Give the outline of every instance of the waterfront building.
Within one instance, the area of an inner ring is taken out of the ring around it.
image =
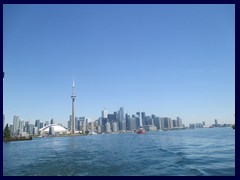
[[[119,123],[120,127],[119,125],[120,130],[126,130],[126,120],[124,116],[124,109],[122,106],[118,112],[118,117]]]
[[[120,123],[119,129],[122,131],[126,131],[126,121],[120,121],[119,125]]]
[[[154,120],[154,125],[156,126],[157,130],[162,130],[162,126],[161,119],[160,117],[155,117]]]
[[[43,122],[40,122],[40,126],[39,129],[43,127],[44,126]]]
[[[163,130],[168,130],[172,129],[172,123],[171,119],[167,117],[163,117],[162,120],[162,124]]]
[[[28,134],[29,130],[29,121],[25,121],[25,125],[24,129],[25,127],[25,132],[27,132]]]
[[[39,131],[38,127],[33,127],[33,134],[35,135],[39,135]]]
[[[143,126],[142,117],[140,112],[138,112],[136,113],[139,119],[139,127],[142,127]]]
[[[82,133],[85,134],[86,132],[86,120],[83,120],[82,125]]]
[[[177,122],[177,120],[172,120],[173,128],[177,128],[178,127]]]
[[[34,133],[34,125],[33,124],[29,124],[28,127],[29,132],[27,132],[31,135],[35,134]]]
[[[106,132],[109,133],[111,132],[110,123],[108,121],[106,124]]]
[[[183,127],[182,120],[180,117],[177,117],[177,127],[182,128]]]
[[[126,116],[126,130],[131,130],[131,119],[129,114],[128,113],[124,116]]]
[[[24,124],[25,124],[24,120],[20,120],[19,127],[19,134],[22,134],[24,131]]]
[[[130,126],[130,130],[133,131],[139,128],[139,124],[141,124],[139,122],[140,118],[139,117],[135,118],[132,117],[130,123],[131,121]],[[138,123],[137,124],[137,122],[138,122]]]
[[[20,121],[19,116],[17,116],[15,115],[13,119],[13,124],[14,134],[18,134],[19,132]]]
[[[101,133],[102,131],[101,125],[98,125],[97,128],[97,133]]]
[[[40,130],[40,120],[38,118],[35,122],[35,127],[38,127]]]
[[[145,112],[141,112],[142,121],[142,125],[146,125],[145,118],[146,115]]]
[[[75,126],[74,111],[74,103],[76,96],[74,91],[75,85],[74,86],[74,81],[73,79],[72,92],[71,98],[72,100],[72,111],[71,126],[71,134],[74,134],[75,132]]]
[[[117,122],[113,122],[115,123],[112,123],[112,130],[113,132],[117,132],[118,131]]]
[[[152,117],[148,116],[146,116],[145,119],[146,125],[154,125]]]
[[[196,124],[189,124],[189,128],[194,129],[196,128]]]
[[[71,130],[71,120],[69,120],[68,123],[68,129]]]
[[[79,123],[78,124],[79,118],[77,117],[75,117],[75,130],[80,130]]]
[[[217,127],[218,123],[217,119],[215,119],[215,120],[215,124]]]
[[[90,123],[90,127],[91,131],[92,131],[96,130],[94,128],[94,122],[92,120]]]

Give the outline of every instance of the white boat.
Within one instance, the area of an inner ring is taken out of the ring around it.
[[[93,131],[91,131],[90,130],[89,135],[97,135],[97,133]]]

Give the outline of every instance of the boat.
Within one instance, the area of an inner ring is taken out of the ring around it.
[[[145,130],[146,129],[140,128],[136,131],[138,135],[139,134],[145,134],[146,133]]]
[[[88,135],[97,135],[97,133],[93,131],[90,131]]]

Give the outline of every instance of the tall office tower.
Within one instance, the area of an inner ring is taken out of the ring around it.
[[[104,109],[102,112],[102,118],[108,118],[107,110]]]
[[[80,119],[80,117],[77,122],[77,126],[79,131],[81,130],[82,122]]]
[[[153,125],[153,123],[154,125],[153,120],[151,116],[146,116],[145,119],[146,125]]]
[[[97,133],[101,133],[101,129],[102,129],[100,124],[99,126],[98,124],[97,129]]]
[[[124,116],[127,116],[125,117],[126,121],[126,130],[131,130],[131,119],[129,114],[128,113]]]
[[[173,128],[174,128],[178,127],[177,122],[177,120],[172,120],[172,122]]]
[[[24,131],[24,124],[25,124],[24,120],[20,120],[19,127],[19,132],[21,135]]]
[[[157,130],[162,130],[162,126],[161,119],[160,117],[155,117],[154,120],[154,124],[157,128]]]
[[[68,123],[68,128],[70,131],[71,127],[71,120],[69,120]]]
[[[74,110],[74,103],[76,96],[75,95],[74,88],[75,88],[74,84],[74,80],[73,79],[72,93],[72,97],[71,95],[72,101],[72,112],[71,127],[71,134],[74,134],[75,132],[75,125]]]
[[[78,130],[79,130],[80,127],[78,126],[79,124],[78,125],[79,118],[77,117],[75,117],[75,129]]]
[[[102,126],[103,125],[102,121],[102,117],[99,117],[98,122],[99,120],[99,125]]]
[[[55,124],[55,122],[53,118],[52,118],[50,122],[50,124]]]
[[[39,134],[39,130],[38,127],[33,127],[33,133],[34,135],[38,135]]]
[[[27,132],[28,134],[29,130],[29,121],[25,121],[25,132]]]
[[[177,127],[182,128],[183,127],[182,123],[182,119],[179,117],[177,117]]]
[[[94,121],[91,121],[90,123],[90,127],[91,131],[94,131]]]
[[[14,134],[20,133],[19,132],[20,121],[19,116],[16,116],[16,114],[13,119],[13,128]]]
[[[32,135],[33,135],[34,131],[34,125],[32,124],[27,125],[29,126],[28,130],[29,128],[29,132],[28,133]]]
[[[126,120],[124,116],[124,109],[122,106],[118,112],[118,118],[119,126],[119,130],[126,130]]]
[[[161,120],[163,120],[162,126],[163,124],[163,129],[170,129],[168,130],[172,129],[172,126],[171,119],[167,117],[165,117]]]
[[[117,126],[117,122],[113,122],[115,123],[112,123],[112,130],[113,132],[117,132],[118,130]]]
[[[43,128],[43,122],[40,122],[40,129]]]
[[[40,127],[40,120],[36,120],[35,123],[35,127],[41,128]]]
[[[118,119],[118,115],[117,112],[114,112],[114,121],[115,123]]]
[[[86,120],[83,120],[82,125],[82,133],[85,134],[86,130]]]
[[[217,119],[215,119],[215,125],[218,125]]]
[[[115,122],[115,119],[114,114],[108,114],[107,117],[108,121],[111,123]]]
[[[203,126],[207,125],[206,124],[205,121],[202,122]]]
[[[145,118],[146,115],[145,112],[141,112],[142,122],[143,125],[146,125]]]
[[[108,121],[106,124],[106,132],[109,133],[111,132],[110,123]]]
[[[140,112],[135,113],[138,115],[139,121],[139,127],[142,127],[143,126],[142,117]]]
[[[137,120],[138,119],[139,120],[140,119],[139,116],[137,119],[136,118],[131,118],[131,130],[135,130],[139,128],[138,126],[140,125],[137,123]]]

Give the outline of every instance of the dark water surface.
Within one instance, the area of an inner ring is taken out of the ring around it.
[[[66,176],[122,176],[126,175],[137,176],[147,176],[151,175],[158,176],[235,176],[235,131],[231,128],[205,128],[203,129],[185,130],[165,131],[148,133],[143,135],[129,133],[127,134],[107,134],[87,136],[64,137],[46,138],[35,138],[31,141],[20,141],[3,143],[3,175],[8,176]]]

